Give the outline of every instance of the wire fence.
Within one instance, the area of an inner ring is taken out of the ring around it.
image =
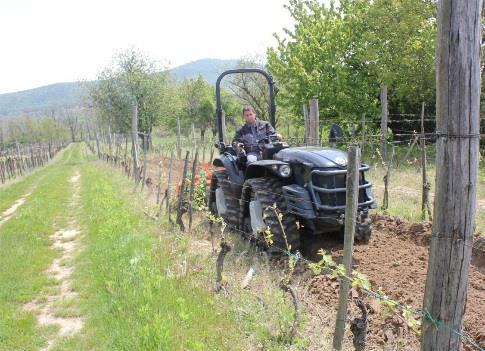
[[[485,351],[484,347],[463,330],[455,329],[445,321],[436,319],[425,310],[402,304],[391,298],[386,294],[366,286],[359,286],[363,293],[372,298],[394,308],[412,325],[418,320],[429,320],[435,327],[445,328],[459,336],[465,344],[478,351]],[[181,148],[193,156],[189,159],[195,160],[195,151],[202,148],[213,151],[213,140],[205,140],[204,145],[192,138],[178,144],[156,145],[152,150],[152,155],[158,155],[162,161],[172,160],[169,165],[172,165],[177,148]],[[130,166],[132,160],[129,153],[125,153],[124,158],[118,147],[104,142],[101,145],[101,152],[97,151],[103,159],[116,166],[121,166],[123,172],[129,176],[134,173]],[[272,248],[276,250],[282,255],[290,259],[303,262],[309,267],[322,264],[322,262],[315,262],[305,257],[299,252],[293,252],[287,248],[285,249],[276,246]],[[409,145],[415,140],[434,140],[433,138],[443,137],[448,138],[457,136],[443,135],[436,133],[405,133],[414,137],[406,141]],[[326,264],[323,268],[329,272],[354,283],[355,277],[344,275],[338,265]],[[176,187],[181,184],[190,183],[191,179],[186,176],[181,178],[174,184],[169,184],[167,189],[169,194],[173,191],[170,187]],[[475,252],[485,253],[485,249],[473,243],[462,243],[466,246],[471,247]],[[376,142],[366,141],[367,146],[373,145],[378,151],[380,135],[372,135]],[[453,237],[445,237],[431,234],[430,239],[447,240],[460,240]],[[267,241],[262,237],[253,237],[251,239],[262,246],[267,245]],[[233,226],[230,230],[244,236],[248,236],[247,232]],[[402,145],[403,141],[389,141],[387,146],[395,146]],[[347,138],[339,147],[355,142],[355,138]],[[274,197],[280,197],[282,194],[266,190],[262,191]],[[249,202],[236,196],[232,198],[242,205]],[[319,205],[315,200],[299,199],[299,201],[305,201],[315,205]],[[294,142],[290,138],[289,144],[302,146],[307,144]],[[92,152],[96,153],[94,146],[91,142],[87,141]],[[205,168],[211,172],[218,171],[215,167]],[[226,180],[230,184],[240,186],[240,184]],[[180,198],[184,193],[183,189],[177,194]],[[199,162],[196,169],[198,173],[201,166]],[[379,162],[385,166],[382,156]],[[469,136],[470,138],[483,137],[479,136]],[[174,200],[168,198],[167,203]],[[327,219],[324,215],[319,219]],[[168,172],[172,172],[171,166]],[[144,157],[149,157],[146,153]],[[159,194],[161,184],[159,184]],[[121,136],[120,141],[124,140]],[[143,178],[142,182],[147,181]],[[212,155],[209,160],[213,159]]]

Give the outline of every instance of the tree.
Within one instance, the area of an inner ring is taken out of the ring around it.
[[[227,85],[228,89],[233,93],[240,102],[245,105],[251,105],[255,110],[258,117],[264,120],[269,118],[268,104],[269,100],[269,89],[266,79],[262,75],[255,73],[246,73],[244,74],[238,74],[230,76]],[[264,64],[262,59],[258,57],[248,57],[239,59],[237,66],[239,68],[259,68],[264,69]]]
[[[116,55],[112,65],[101,71],[97,83],[92,85],[89,91],[89,96],[94,106],[105,123],[111,126],[113,131],[125,133],[130,130],[131,113],[133,105],[137,105],[138,113],[138,131],[147,136],[151,145],[151,134],[154,127],[160,125],[170,111],[172,94],[171,89],[172,82],[167,71],[160,69],[154,61],[134,49],[129,49]]]
[[[379,102],[378,97],[381,82],[387,84],[392,93],[391,110],[404,104],[407,106],[423,99],[433,100],[434,92],[433,64],[434,57],[435,9],[434,2],[430,0],[341,0],[338,6],[321,4],[317,1],[291,0],[287,7],[295,22],[294,30],[285,29],[285,37],[276,37],[278,43],[277,47],[268,49],[268,66],[281,84],[280,101],[296,114],[301,116],[302,104],[315,96],[319,100],[320,116],[328,120],[356,120],[362,112],[377,115]]]
[[[211,85],[205,81],[200,74],[197,79],[184,80],[180,87],[180,91],[182,103],[181,113],[185,122],[187,128],[190,123],[194,123],[200,130],[201,141],[204,141],[206,130],[214,123],[215,107],[213,94],[213,89]]]

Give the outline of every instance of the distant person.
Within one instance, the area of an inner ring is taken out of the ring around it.
[[[239,154],[244,147],[247,158],[247,165],[262,158],[261,151],[261,143],[265,140],[280,139],[280,137],[270,123],[266,121],[258,120],[254,108],[249,105],[243,107],[242,112],[246,123],[237,129],[232,144]]]

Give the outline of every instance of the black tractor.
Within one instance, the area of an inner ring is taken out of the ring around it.
[[[289,147],[287,143],[280,141],[277,136],[270,136],[258,143],[261,159],[248,164],[245,153],[240,148],[225,142],[225,124],[221,101],[220,87],[222,78],[230,74],[259,73],[265,77],[269,86],[269,108],[270,122],[275,128],[275,84],[271,75],[262,69],[245,68],[226,71],[219,76],[216,83],[216,94],[218,133],[218,140],[216,146],[221,154],[212,162],[217,168],[212,178],[208,202],[212,212],[222,217],[228,226],[259,243],[268,246],[264,233],[271,232],[273,244],[267,250],[287,249],[287,243],[294,251],[300,247],[300,238],[304,235],[316,235],[339,231],[343,232],[344,224],[346,193],[347,153],[337,149],[320,147]],[[370,184],[365,177],[365,173],[370,167],[363,164],[360,168],[358,211],[355,239],[362,242],[368,241],[371,234],[371,223],[368,212],[375,204]],[[278,213],[282,214],[279,220]]]

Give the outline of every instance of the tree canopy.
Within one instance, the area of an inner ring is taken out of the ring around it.
[[[379,103],[379,90],[381,84],[387,84],[390,94],[390,109],[409,111],[410,105],[416,110],[421,100],[434,101],[434,46],[436,26],[436,2],[429,0],[342,0],[337,7],[333,1],[328,6],[317,1],[290,0],[287,8],[296,23],[293,29],[286,29],[283,37],[276,36],[278,43],[277,48],[270,48],[267,53],[269,70],[276,76],[280,85],[280,103],[288,107],[297,115],[301,115],[302,104],[311,98],[318,97],[321,117],[334,120],[355,118],[364,112],[377,115]]]

